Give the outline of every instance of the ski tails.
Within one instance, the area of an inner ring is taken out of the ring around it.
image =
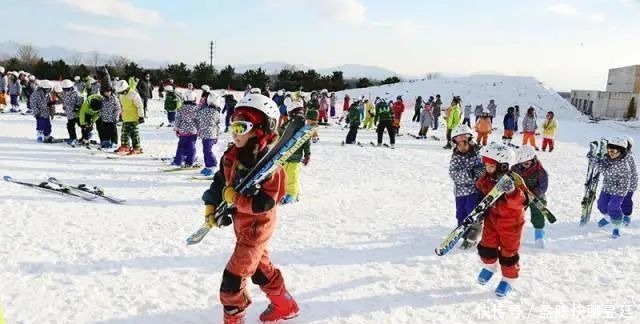
[[[36,183],[32,183],[14,180],[11,176],[4,176],[3,179],[8,182],[46,192],[53,193],[85,200],[86,201],[93,201],[96,197],[75,193],[70,189],[63,186],[54,187],[48,182]]]
[[[121,204],[125,203],[125,200],[105,195],[104,191],[100,188],[96,187],[90,187],[84,184],[80,184],[76,186],[64,183],[53,177],[48,178],[48,183],[52,183],[64,188],[68,189],[69,191],[73,191],[79,194],[89,195],[90,197],[97,198],[101,198],[112,203]]]

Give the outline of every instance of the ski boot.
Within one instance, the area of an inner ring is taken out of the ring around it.
[[[130,150],[129,146],[121,145],[118,149],[113,152],[115,153],[123,155],[128,154],[128,153]]]
[[[103,149],[107,149],[111,148],[112,144],[110,140],[106,140],[101,142],[100,147]]]
[[[629,226],[631,221],[631,216],[629,215],[624,215],[622,220],[622,224],[625,226]]]
[[[452,147],[450,142],[448,142],[444,147],[443,145],[443,149],[451,149]]]
[[[49,143],[49,144],[53,143],[53,137],[51,136],[45,136],[43,142],[45,143]]]
[[[544,229],[534,229],[534,236],[535,242],[534,240],[535,247],[540,249],[544,249]]]
[[[143,154],[143,152],[142,148],[131,148],[128,153],[128,155],[134,155]]]
[[[281,203],[282,204],[288,204],[296,202],[296,198],[292,195],[291,194],[287,194],[282,198]]]
[[[224,312],[223,310],[223,324],[245,324],[245,312],[243,311],[237,312],[239,311],[235,310],[231,314],[229,313],[225,310]]]
[[[490,280],[496,271],[497,269],[497,263],[492,263],[494,264],[485,264],[485,265],[479,274],[477,279],[479,284],[482,285],[486,285]]]
[[[506,297],[512,290],[511,283],[510,285],[509,279],[505,278],[502,279],[495,290],[495,294],[500,298]]]
[[[259,317],[260,321],[267,322],[275,322],[281,320],[286,320],[294,318],[299,315],[299,308],[297,304],[291,295],[284,288],[279,295],[268,295],[267,297],[270,301],[270,303],[265,310],[261,314]]]
[[[395,149],[395,144],[390,144],[390,148],[393,149]]]
[[[37,131],[37,134],[36,139],[38,143],[43,143],[44,141],[44,136],[42,131]]]
[[[204,176],[211,177],[214,173],[212,168],[205,167],[199,172]]]
[[[605,218],[607,217],[604,217],[602,218],[598,221],[597,225],[599,228],[603,228],[610,224],[610,222]]]
[[[616,227],[612,231],[611,237],[612,239],[616,239],[620,237],[621,236],[620,229]]]

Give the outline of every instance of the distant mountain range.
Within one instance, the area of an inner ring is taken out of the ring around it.
[[[42,47],[34,46],[40,56],[47,60],[65,60],[68,64],[81,63],[93,66],[96,56],[99,58],[99,64],[104,64],[120,57],[120,55],[103,53],[95,51],[84,52],[57,46]],[[403,76],[398,73],[388,69],[376,66],[353,64],[340,65],[340,66],[324,68],[315,68],[317,72],[323,75],[331,74],[334,71],[342,71],[345,78],[359,78],[364,77],[381,80],[385,79],[389,77],[396,76],[407,79],[417,77]],[[306,70],[314,68],[301,64],[292,64],[280,61],[272,61],[259,64],[231,64],[239,74],[248,70],[253,69],[261,68],[269,74],[275,74],[285,68],[294,68],[297,70]],[[159,68],[163,68],[170,64],[179,63],[175,61],[145,59],[136,59],[135,62],[142,67],[152,69]],[[0,42],[0,58],[4,58],[15,55],[19,47],[23,45],[12,41]],[[217,70],[221,70],[224,66],[215,65]]]

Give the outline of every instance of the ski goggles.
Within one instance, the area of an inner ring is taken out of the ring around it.
[[[248,133],[252,130],[254,126],[253,123],[246,121],[235,121],[230,124],[229,128],[231,133],[237,135],[244,135]]]

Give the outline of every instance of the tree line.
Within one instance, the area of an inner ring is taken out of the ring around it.
[[[146,69],[124,57],[115,57],[105,64],[99,65],[97,54],[92,64],[80,63],[78,59],[72,59],[70,64],[64,60],[45,61],[35,50],[32,46],[27,45],[19,48],[14,56],[0,60],[0,65],[4,66],[7,71],[26,71],[41,79],[57,80],[70,79],[77,75],[83,77],[96,74],[97,69],[105,66],[112,77],[118,77],[125,79],[131,76],[142,78],[148,73],[153,84],[160,84],[163,80],[171,79],[179,86],[185,86],[189,83],[193,83],[197,87],[206,84],[214,88],[242,90],[250,83],[253,87],[276,89],[284,89],[288,91],[322,89],[326,89],[333,92],[355,87],[359,88],[400,82],[399,77],[393,76],[380,81],[367,78],[351,79],[345,79],[342,71],[334,71],[329,75],[322,75],[312,69],[304,71],[286,68],[274,75],[270,75],[261,68],[248,70],[238,74],[230,64],[218,72],[206,62],[201,62],[191,67],[184,63],[170,64],[166,68],[154,69]]]

